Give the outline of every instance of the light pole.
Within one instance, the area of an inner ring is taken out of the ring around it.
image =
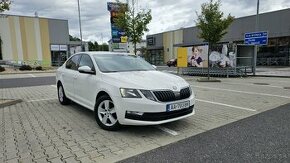
[[[255,77],[256,73],[256,69],[257,57],[258,49],[258,45],[255,45],[254,59],[253,63],[254,61],[253,65],[254,63],[253,68],[253,74]],[[259,29],[259,7],[260,3],[259,5],[259,0],[257,0],[257,7],[256,18],[256,22],[255,29],[257,33]]]
[[[83,44],[82,39],[83,41],[82,36],[82,32],[81,19],[80,5],[80,4],[79,0],[77,0],[78,4],[78,10],[79,22],[80,32],[81,46],[81,51],[83,51]]]

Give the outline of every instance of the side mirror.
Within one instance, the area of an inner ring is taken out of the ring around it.
[[[94,72],[90,67],[86,66],[82,66],[78,68],[78,71],[81,73],[91,74],[95,74],[95,70]]]
[[[157,69],[157,66],[153,65],[151,66],[155,69]]]

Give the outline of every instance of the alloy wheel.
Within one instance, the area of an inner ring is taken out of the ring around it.
[[[117,117],[115,108],[113,102],[110,100],[105,100],[101,102],[98,107],[98,117],[100,121],[101,121],[103,125],[108,126],[112,126],[117,123]]]

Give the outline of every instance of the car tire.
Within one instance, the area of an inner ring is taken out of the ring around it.
[[[70,102],[70,100],[66,97],[64,89],[62,85],[63,84],[59,84],[57,89],[58,91],[58,98],[59,102],[63,105],[68,105]]]
[[[97,123],[101,128],[105,130],[114,131],[120,129],[121,126],[118,120],[116,112],[113,101],[112,100],[108,95],[103,95],[96,100],[95,111],[95,118],[97,122]]]

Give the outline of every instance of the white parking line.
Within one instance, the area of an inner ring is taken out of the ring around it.
[[[32,74],[28,74],[32,77],[35,78],[36,76]]]
[[[236,106],[227,104],[221,103],[210,101],[198,99],[195,100],[198,101],[206,103],[214,104],[224,106],[238,109],[250,111],[254,112],[258,110],[256,110],[252,109],[243,107]]]
[[[242,91],[234,90],[226,89],[216,88],[210,87],[198,86],[192,85],[192,87],[201,88],[216,90],[225,91],[239,93],[249,94],[256,95],[266,96],[275,97],[290,99],[290,96],[284,96],[272,94],[262,93],[252,92]]]
[[[171,135],[175,136],[179,135],[179,133],[175,131],[162,126],[157,126],[155,127]]]
[[[239,85],[252,86],[268,87],[274,88],[278,88],[285,89],[281,86],[268,85],[264,85],[252,84],[248,83],[250,84],[244,83],[236,83],[226,82],[222,82],[222,83],[235,85]]]
[[[57,86],[55,85],[49,85],[55,88],[57,88]]]
[[[45,99],[37,99],[26,101],[29,102],[36,102],[43,101],[56,100],[58,98],[49,98]]]

